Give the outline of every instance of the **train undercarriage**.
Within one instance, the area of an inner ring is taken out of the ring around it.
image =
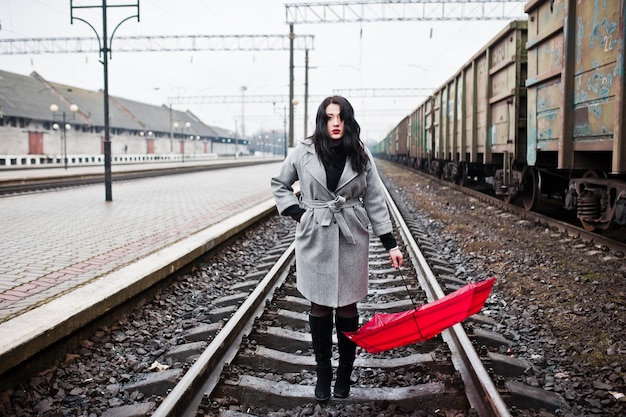
[[[508,203],[519,197],[524,208],[529,211],[537,209],[541,196],[555,196],[561,200],[564,210],[575,211],[578,219],[585,230],[607,230],[617,225],[621,226],[626,225],[626,183],[621,179],[613,178],[607,178],[595,171],[588,171],[575,178],[565,176],[558,171],[526,166],[521,170],[510,170],[506,175],[504,170],[498,170],[495,177],[494,188],[496,195],[501,195]]]
[[[585,230],[607,230],[617,226],[626,226],[626,181],[622,178],[608,178],[605,174],[595,171],[577,172],[575,178],[570,171],[566,174],[557,170],[526,166],[514,166],[508,169],[497,168],[481,164],[472,164],[462,161],[448,161],[436,159],[420,159],[411,161],[413,167],[445,180],[464,186],[470,183],[490,183],[495,193],[509,203],[519,203],[528,211],[535,211],[541,203],[542,197],[548,197],[553,200],[557,199],[565,210],[576,212],[576,216]]]
[[[565,198],[565,208],[569,210],[576,210],[577,216],[586,230],[602,229],[605,230],[611,228],[614,224],[622,226],[626,224],[626,184],[622,180],[607,178],[585,177],[571,180]]]

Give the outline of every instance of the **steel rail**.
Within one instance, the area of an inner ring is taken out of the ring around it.
[[[564,221],[552,218],[539,212],[525,210],[524,208],[511,203],[508,203],[496,197],[484,193],[480,191],[465,187],[436,178],[428,178],[431,180],[435,180],[440,184],[475,198],[485,203],[518,216],[521,218],[537,222],[565,233],[570,236],[592,244],[605,247],[614,252],[619,257],[623,257],[626,252],[626,245],[622,242],[594,232],[590,232],[577,225],[568,223]]]
[[[607,249],[614,252],[615,256],[619,258],[626,256],[626,243],[622,241],[594,232],[590,232],[575,224],[552,218],[550,216],[534,211],[528,211],[517,205],[510,203],[481,191],[451,182],[392,161],[386,160],[388,162],[408,170],[418,176],[440,185],[462,193],[489,205],[518,216],[522,219],[534,222],[554,229],[567,234],[574,239],[579,239],[584,242],[598,246],[602,249]]]
[[[184,416],[195,417],[197,408],[204,394],[212,391],[219,381],[221,372],[226,363],[231,360],[239,349],[240,342],[250,331],[255,319],[264,311],[266,301],[272,297],[274,292],[284,281],[288,275],[290,267],[294,263],[295,245],[293,241],[288,248],[232,316],[201,355],[155,411],[152,417],[179,417]]]
[[[480,417],[511,417],[510,412],[470,341],[461,324],[458,324],[444,331],[442,337],[450,349],[454,366],[459,372],[464,383],[467,396],[471,406],[475,409]],[[402,239],[406,244],[406,250],[414,265],[421,288],[425,291],[429,303],[445,296],[442,290],[419,247],[412,235],[402,216],[386,188],[385,189],[386,196],[392,217],[396,223]]]
[[[535,222],[562,232],[573,238],[595,245],[606,248],[614,252],[617,257],[621,258],[626,255],[626,244],[622,241],[594,232],[586,231],[580,226],[557,219],[536,211],[529,211],[513,203],[509,203],[499,198],[481,191],[465,186],[460,185],[422,172],[415,169],[398,164],[404,168],[421,177],[440,185],[465,194],[491,206],[516,215],[523,219]]]

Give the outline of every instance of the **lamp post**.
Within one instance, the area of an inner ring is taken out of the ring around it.
[[[247,90],[247,86],[242,86],[240,87],[241,95],[241,107],[242,105],[241,112],[242,112],[241,117],[242,117],[241,124],[241,137],[245,139],[245,114],[244,110],[245,100],[245,93]],[[238,138],[239,137],[235,136],[235,159],[239,158],[238,157]]]
[[[280,149],[280,144],[282,140],[279,136],[277,131],[273,129],[271,131],[271,135],[265,137],[270,139],[272,148],[272,158],[276,157],[277,153],[279,155],[282,153]]]
[[[173,133],[171,133],[171,137],[172,139],[175,135],[177,128],[178,130],[179,124],[176,120],[172,125],[173,129]],[[173,138],[172,140],[172,154],[173,152]]]
[[[182,156],[182,162],[186,161],[185,160],[185,142],[186,136],[185,134],[181,132],[182,134],[182,150],[181,148]],[[186,123],[185,121],[185,132],[188,133],[190,128],[191,124],[188,120]]]
[[[247,86],[241,86],[240,89],[242,97],[242,116],[241,127],[242,137],[245,137],[245,115],[244,111],[245,97],[245,91],[247,90]]]
[[[111,157],[110,125],[109,118],[109,92],[108,61],[112,52],[110,46],[113,40],[115,33],[121,24],[128,20],[136,17],[139,22],[139,0],[135,0],[137,3],[122,4],[118,3],[108,6],[106,0],[102,0],[101,4],[88,4],[74,5],[74,0],[70,0],[70,23],[73,24],[74,20],[82,21],[88,25],[95,33],[100,47],[99,51],[104,71],[104,163],[105,189],[105,201],[112,201],[112,180]],[[134,8],[137,13],[121,20],[113,30],[109,39],[107,13],[109,7],[122,8]],[[102,36],[100,36],[94,26],[84,19],[74,15],[75,10],[87,9],[98,8],[102,10]]]
[[[287,156],[287,150],[288,146],[287,137],[287,121],[286,110],[286,106],[284,106],[284,113],[283,117],[284,127],[284,158],[288,157]]]
[[[62,125],[60,126],[55,122],[52,127],[54,130],[61,129],[64,160],[64,168],[67,169],[68,162],[67,153],[67,141],[66,132],[71,129],[71,125],[66,122],[66,114],[64,110],[62,113]],[[54,104],[50,104],[50,110],[53,115],[53,121],[56,114],[59,110],[58,105]],[[75,104],[70,105],[70,110],[72,113],[72,121],[75,117],[75,114],[78,110],[78,106]]]
[[[287,156],[287,149],[288,145],[287,138],[287,120],[286,106],[283,107],[283,114],[281,117],[280,113],[276,112],[276,111],[275,107],[276,103],[273,103],[274,108],[274,112],[280,116],[283,122],[284,140],[284,158],[288,157]],[[293,99],[296,101],[298,100]]]
[[[173,117],[172,116],[172,106],[170,103],[169,108],[169,118],[170,126],[169,130],[170,148],[170,153],[174,155],[173,144],[173,139],[174,135],[173,128],[174,124],[172,121]]]

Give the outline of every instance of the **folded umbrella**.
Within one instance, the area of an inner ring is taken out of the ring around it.
[[[404,312],[390,314],[384,313],[377,313],[356,332],[343,332],[347,337],[370,353],[377,353],[394,348],[430,339],[450,327],[479,312],[483,306],[495,282],[495,277],[481,282],[471,283],[435,301]]]

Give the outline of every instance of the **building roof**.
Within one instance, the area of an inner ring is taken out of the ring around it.
[[[46,80],[35,72],[26,76],[0,70],[0,115],[11,117],[49,121],[59,120],[63,111],[68,119],[75,118],[77,124],[96,126],[104,126],[104,92],[87,90]],[[174,110],[167,106],[158,106],[109,95],[109,126],[114,128],[145,132],[160,132],[168,134],[198,136],[205,138],[234,138],[235,134],[229,130],[205,124],[193,112]],[[52,104],[58,105],[58,112],[54,116],[50,108]],[[77,114],[72,114],[70,107],[73,103],[78,106]]]
[[[69,105],[63,106],[51,90],[41,83],[39,79],[35,77],[28,77],[4,71],[0,71],[0,109],[3,115],[18,117],[29,119],[50,120],[52,115],[50,109],[50,104],[57,103],[62,112],[66,106],[69,113]]]

